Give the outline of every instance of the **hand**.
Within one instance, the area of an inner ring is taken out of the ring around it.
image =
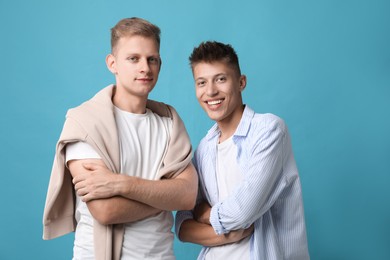
[[[116,186],[115,184],[117,179],[121,175],[112,173],[106,166],[98,164],[92,163],[84,163],[83,166],[85,170],[84,172],[74,177],[73,182],[77,195],[81,197],[82,201],[86,202],[97,199],[103,199],[112,197],[117,195],[116,190]]]
[[[210,219],[211,207],[207,202],[203,201],[195,207],[194,212],[194,219],[198,222],[211,225],[210,224]]]

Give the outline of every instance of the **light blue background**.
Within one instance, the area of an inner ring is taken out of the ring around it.
[[[390,0],[335,0],[213,1],[207,0],[185,1],[176,0],[154,1],[53,0],[43,1],[0,0],[1,61],[0,66],[1,86],[0,107],[1,133],[0,137],[1,167],[0,259],[71,259],[73,234],[49,241],[42,241],[42,214],[55,146],[67,109],[89,98],[101,88],[114,81],[103,60],[109,51],[109,30],[120,18],[136,16],[143,17],[160,26],[162,33],[161,55],[164,59],[159,81],[151,97],[175,106],[182,117],[195,147],[212,123],[200,108],[195,98],[192,76],[188,64],[188,56],[195,45],[204,40],[217,40],[233,44],[239,56],[243,72],[248,76],[248,84],[244,94],[244,101],[259,112],[271,112],[284,118],[289,127],[302,182],[309,244],[312,259],[390,259],[390,202],[389,195],[390,169]],[[175,242],[177,259],[195,259],[199,246]]]

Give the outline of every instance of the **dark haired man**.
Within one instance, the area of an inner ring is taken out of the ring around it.
[[[200,184],[198,204],[193,211],[179,211],[176,216],[176,232],[180,240],[204,245],[198,259],[289,259],[304,260],[309,258],[300,181],[287,128],[283,120],[272,114],[258,114],[242,102],[242,94],[247,82],[245,75],[241,74],[237,56],[232,46],[217,42],[204,42],[194,49],[190,57],[190,61],[195,82],[196,96],[200,105],[211,119],[216,122],[199,144],[193,160],[198,172]]]

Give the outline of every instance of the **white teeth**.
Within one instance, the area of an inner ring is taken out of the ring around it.
[[[216,100],[214,101],[209,101],[207,102],[209,106],[210,105],[214,105],[219,104],[223,101],[221,100]]]

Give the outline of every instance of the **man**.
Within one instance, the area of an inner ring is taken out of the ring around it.
[[[191,163],[191,145],[183,123],[173,107],[147,99],[156,84],[161,65],[159,52],[160,42],[160,29],[146,20],[138,18],[122,19],[111,31],[111,41],[112,53],[106,57],[107,68],[114,74],[116,83],[105,88],[99,92],[90,100],[68,111],[64,127],[57,145],[56,154],[51,175],[44,214],[44,239],[51,239],[75,230],[74,259],[174,259],[172,226],[173,222],[171,210],[190,210],[195,204],[197,189],[197,175]]]
[[[217,122],[201,141],[195,153],[193,161],[199,175],[200,184],[199,195],[200,199],[193,211],[179,211],[176,216],[176,232],[181,241],[204,245],[198,259],[295,259],[300,260],[309,259],[300,182],[286,125],[280,118],[271,114],[257,114],[248,106],[243,104],[242,94],[247,82],[246,76],[241,74],[237,55],[231,46],[217,42],[204,42],[194,49],[190,57],[190,61],[195,82],[196,96],[200,105],[211,119]]]

